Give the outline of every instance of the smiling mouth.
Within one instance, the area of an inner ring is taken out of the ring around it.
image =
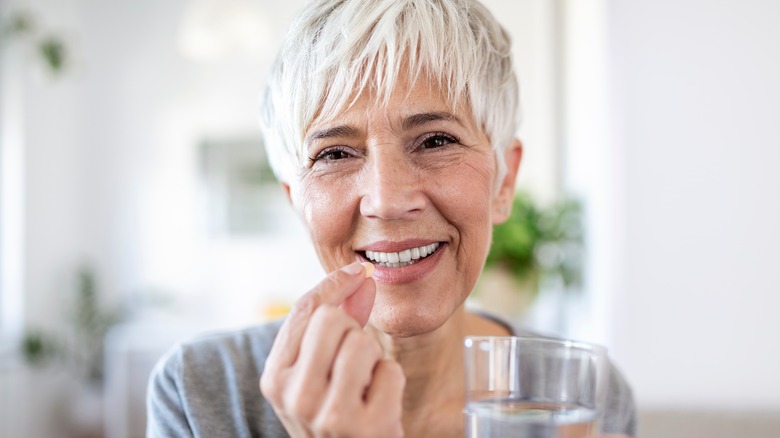
[[[362,253],[366,259],[378,266],[388,268],[399,268],[415,264],[435,253],[437,249],[442,245],[439,241],[431,244],[405,250],[398,252],[390,252],[366,251]]]

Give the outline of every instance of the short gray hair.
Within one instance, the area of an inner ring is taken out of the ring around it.
[[[272,69],[261,103],[260,120],[270,164],[280,182],[293,183],[307,160],[303,142],[306,131],[318,120],[332,118],[351,104],[365,89],[375,90],[378,99],[389,99],[399,77],[406,73],[413,84],[421,75],[439,85],[453,105],[464,97],[477,123],[482,127],[496,152],[500,176],[506,171],[502,152],[514,139],[518,126],[519,101],[517,80],[512,66],[510,37],[506,31],[483,5],[475,0],[315,0],[305,8],[294,23]]]

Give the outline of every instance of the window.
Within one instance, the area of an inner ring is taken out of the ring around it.
[[[22,298],[23,238],[24,234],[23,217],[23,186],[24,178],[22,136],[22,84],[18,64],[12,61],[19,58],[13,47],[8,46],[0,48],[0,104],[0,339],[12,339],[19,335],[22,327]]]

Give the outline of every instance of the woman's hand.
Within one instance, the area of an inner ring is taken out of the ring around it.
[[[362,329],[369,317],[373,304],[376,287],[372,279],[366,277],[365,267],[358,263],[353,263],[331,274],[297,302],[280,330],[269,355],[260,382],[261,391],[272,406],[290,435],[294,437],[354,437],[377,436],[397,437],[403,435],[402,419],[402,399],[405,380],[401,367],[395,362],[385,358],[379,343]]]

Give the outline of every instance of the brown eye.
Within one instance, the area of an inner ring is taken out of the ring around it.
[[[321,158],[329,160],[337,160],[347,158],[349,158],[349,154],[344,151],[340,150],[337,150],[333,151],[329,151],[324,154],[319,158]]]
[[[340,148],[329,148],[324,150],[317,154],[314,158],[310,158],[311,162],[316,162],[321,160],[328,161],[335,161],[349,158],[353,156],[350,152],[344,149]]]
[[[439,133],[431,135],[426,138],[424,138],[420,145],[420,149],[434,149],[443,147],[453,143],[457,143],[459,141],[457,139],[449,135]]]

